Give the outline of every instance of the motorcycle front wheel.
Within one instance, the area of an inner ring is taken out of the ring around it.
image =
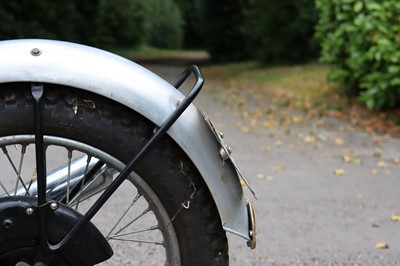
[[[114,252],[113,257],[100,265],[228,265],[228,243],[215,204],[205,183],[197,170],[188,157],[170,137],[165,136],[150,153],[145,156],[130,176],[96,215],[92,221],[111,245]],[[103,97],[76,89],[52,84],[44,84],[43,109],[43,126],[47,169],[49,176],[63,168],[68,180],[62,187],[48,188],[48,197],[63,203],[83,214],[150,137],[156,125],[130,109]],[[1,160],[0,195],[4,197],[19,195],[34,197],[33,189],[36,183],[34,147],[35,149],[33,102],[30,83],[0,84],[0,145],[3,152]],[[84,163],[85,174],[89,173],[92,163],[100,161],[104,164],[91,179],[74,183],[71,175],[74,166],[77,161]],[[62,258],[63,263],[69,266],[69,258]],[[25,258],[24,261],[27,266],[32,258]]]

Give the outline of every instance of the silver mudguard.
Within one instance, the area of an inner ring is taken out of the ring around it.
[[[29,40],[0,41],[0,83],[17,82],[38,82],[59,84],[77,88],[98,94],[116,101],[136,111],[157,125],[161,125],[174,110],[176,102],[181,100],[185,97],[170,84],[146,69],[126,59],[101,50],[85,46],[65,42],[33,39]],[[226,156],[226,149],[221,141],[210,128],[208,119],[192,104],[170,129],[168,133],[174,140],[187,154],[196,166],[203,177],[213,197],[219,212],[223,227],[227,231],[243,237],[253,245],[255,241],[252,218],[252,207],[247,204],[233,160]]]

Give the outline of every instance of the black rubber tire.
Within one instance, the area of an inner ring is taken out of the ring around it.
[[[175,217],[173,223],[177,236],[181,253],[182,265],[198,266],[221,265],[228,265],[228,243],[214,202],[206,185],[195,167],[187,156],[171,138],[166,135],[157,146],[140,164],[135,170],[148,184],[154,191],[161,201],[171,217]],[[103,97],[69,87],[51,84],[44,84],[44,107],[43,111],[44,129],[44,134],[73,139],[94,146],[126,163],[138,149],[151,135],[155,126],[145,118],[130,109]],[[14,83],[10,84],[0,84],[0,136],[33,133],[33,101],[30,90],[31,83]],[[195,192],[190,204],[190,208],[182,210],[181,204],[189,199],[195,189]]]

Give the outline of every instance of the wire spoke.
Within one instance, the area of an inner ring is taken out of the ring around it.
[[[78,192],[79,195],[79,192],[83,191],[84,187],[88,172],[90,161],[91,163],[92,156],[88,156],[87,159],[85,168],[84,175],[81,182],[80,190]],[[80,202],[80,198],[78,196],[76,206],[75,205],[75,210],[78,210],[78,207]]]
[[[20,178],[22,170],[22,167],[26,150],[26,146],[24,144],[21,149],[21,152],[19,165],[17,175],[15,188],[14,192],[14,196],[16,196],[18,188],[18,187],[20,180],[23,184],[22,178]],[[28,189],[27,192],[28,193],[29,193]]]
[[[106,189],[106,187],[103,188],[98,191],[92,192],[94,193],[89,194],[85,197],[80,199],[80,197],[82,194],[84,192],[96,181],[101,177],[103,173],[104,173],[109,169],[108,166],[100,171],[97,176],[96,176],[89,182],[85,184],[85,185],[69,203],[69,206],[73,207],[74,206],[76,207],[77,204],[79,204],[74,202],[79,200],[81,202],[97,194]]]
[[[68,168],[67,183],[66,202],[67,206],[69,204],[70,194],[70,185],[71,173],[71,169],[72,153],[73,153],[72,150],[68,150]]]
[[[141,243],[150,244],[160,245],[164,246],[164,242],[162,241],[152,241],[142,240],[132,239],[116,238],[111,238],[110,240],[126,241],[131,242]]]
[[[150,208],[146,208],[143,212],[136,217],[130,222],[115,233],[116,234],[118,234],[125,229],[138,220],[152,210],[148,209]]]
[[[158,230],[159,228],[159,226],[157,225],[153,226],[148,227],[150,228],[141,229],[133,231],[126,233],[120,234],[116,234],[110,237],[110,239],[117,238],[124,236],[131,235],[135,234],[149,231]]]
[[[1,181],[0,180],[0,185],[5,192],[7,196],[10,196],[9,192],[7,190],[4,185],[3,185]]]
[[[121,221],[126,215],[133,206],[140,198],[142,195],[138,193],[134,198],[132,202],[122,215],[117,221],[107,235],[106,237],[107,239],[110,235],[118,225]]]
[[[19,176],[19,172],[14,163],[8,152],[7,148],[6,147],[2,147],[3,152],[6,156],[9,162],[17,176],[16,178],[19,183],[20,181],[22,185],[28,195],[29,195],[29,192],[20,175]],[[10,196],[8,192],[6,192],[8,196]],[[5,189],[3,185],[0,185],[4,188],[2,189]]]

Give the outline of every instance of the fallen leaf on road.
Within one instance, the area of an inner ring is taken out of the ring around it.
[[[256,177],[258,179],[265,180],[269,180],[269,181],[273,180],[273,177],[268,175],[269,176],[267,176],[263,174],[257,174]]]
[[[334,172],[335,175],[343,176],[345,174],[345,170],[343,169],[336,169]]]
[[[281,146],[282,145],[282,141],[278,140],[275,142],[276,147],[277,146]]]
[[[258,179],[265,179],[265,176],[262,174],[257,174],[256,177]]]
[[[343,153],[354,153],[354,152],[353,148],[348,147],[344,147],[346,148],[343,148]]]
[[[262,126],[266,128],[270,128],[276,126],[277,124],[278,123],[274,120],[270,121],[264,121],[262,124]]]
[[[390,246],[386,243],[382,242],[378,242],[377,244],[376,242],[375,248],[378,249],[388,249],[389,247]]]
[[[246,132],[246,133],[250,131],[250,128],[248,127],[241,127],[241,131]]]
[[[377,166],[383,168],[387,166],[386,162],[384,161],[379,161],[378,163],[377,161]]]
[[[349,156],[350,155],[343,155],[342,159],[343,159],[344,162],[348,163],[352,163],[357,165],[361,165],[362,164],[362,160],[358,158]]]
[[[343,145],[344,144],[344,140],[343,139],[339,137],[335,137],[334,139],[333,137],[333,142],[334,140],[335,144],[339,146],[339,145]]]
[[[343,161],[347,163],[350,163],[352,159],[350,156],[346,155],[343,156]]]
[[[378,170],[376,169],[372,169],[370,173],[372,174],[370,175],[374,175],[378,174]]]
[[[304,142],[309,143],[314,143],[317,139],[317,137],[313,134],[311,134],[304,137]]]
[[[318,134],[317,137],[317,139],[324,142],[325,141],[329,138],[328,137],[324,135],[320,134]]]
[[[277,166],[273,168],[273,172],[275,173],[279,173],[283,170],[282,166]]]
[[[392,215],[391,218],[392,221],[400,221],[400,215]]]
[[[375,148],[373,154],[375,157],[381,157],[382,153],[382,149],[380,148]]]
[[[400,157],[395,157],[397,158],[393,158],[393,163],[398,164],[400,164]]]
[[[272,152],[272,148],[268,146],[269,147],[264,148],[263,151],[266,152]]]

